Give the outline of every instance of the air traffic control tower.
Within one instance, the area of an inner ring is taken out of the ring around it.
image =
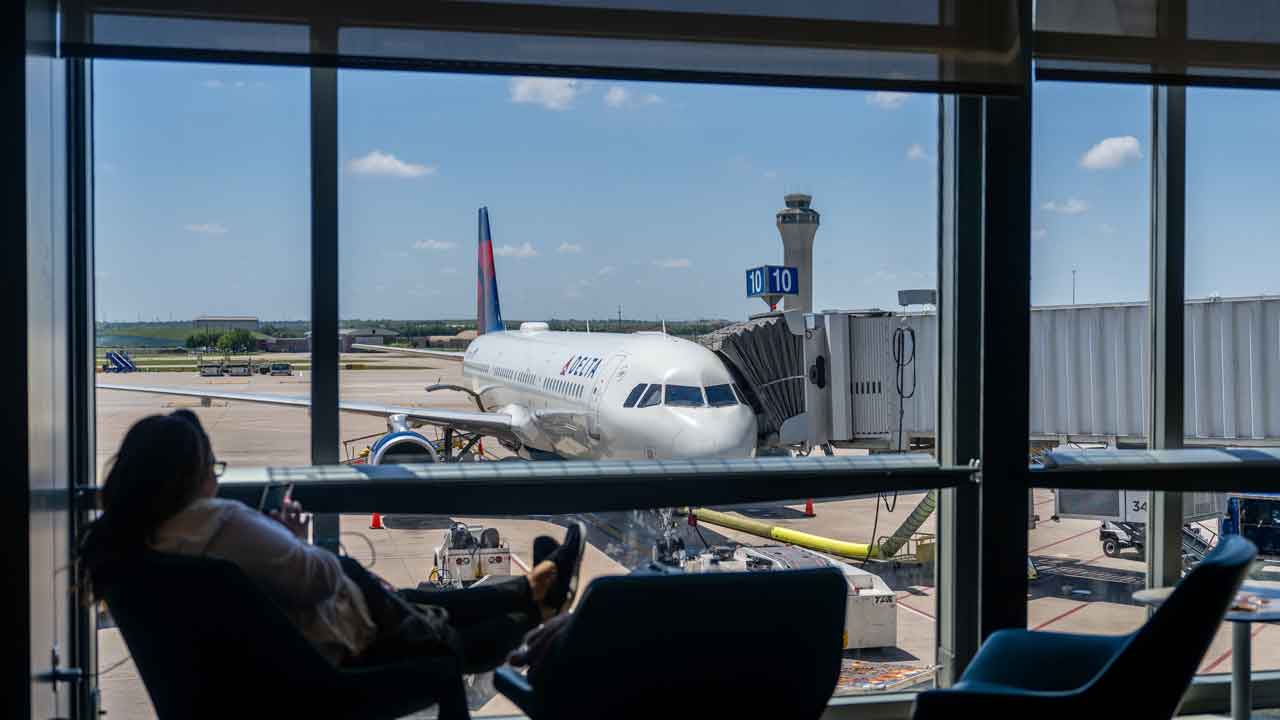
[[[807,194],[793,193],[784,196],[785,208],[776,213],[776,223],[784,245],[784,265],[797,268],[799,286],[797,295],[785,297],[783,311],[798,310],[803,313],[812,312],[812,248],[820,217],[819,213],[811,208],[812,197]]]

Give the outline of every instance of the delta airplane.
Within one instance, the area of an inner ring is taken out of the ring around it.
[[[476,411],[391,406],[340,400],[340,411],[387,417],[388,432],[370,448],[369,463],[436,461],[440,448],[413,429],[425,425],[495,438],[527,459],[645,459],[750,457],[754,453],[757,427],[754,413],[725,365],[714,353],[698,344],[657,332],[609,333],[551,332],[545,322],[524,322],[518,330],[506,330],[501,317],[487,207],[479,209],[477,336],[463,353],[356,345],[356,349],[411,354],[461,362],[466,386],[432,385],[426,391],[453,390],[469,394],[478,406]],[[101,389],[308,407],[310,398],[183,388],[98,384]]]

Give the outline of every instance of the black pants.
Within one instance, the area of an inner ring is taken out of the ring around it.
[[[485,581],[481,586],[458,590],[430,590],[402,589],[395,593],[389,592],[380,581],[354,560],[345,557],[341,559],[345,573],[362,589],[374,620],[379,626],[378,640],[364,654],[372,659],[386,654],[380,645],[396,645],[398,652],[404,652],[405,638],[393,636],[407,613],[417,612],[417,605],[443,609],[447,615],[446,622],[433,624],[444,643],[423,639],[419,644],[422,653],[439,653],[452,651],[458,655],[464,673],[477,673],[494,669],[504,661],[508,653],[520,644],[525,634],[540,622],[540,612],[533,600],[529,583],[524,576]]]

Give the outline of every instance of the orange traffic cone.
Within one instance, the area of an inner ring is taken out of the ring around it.
[[[369,529],[376,530],[384,529],[380,513],[374,512],[371,516]]]
[[[812,499],[807,499],[804,512],[805,516],[810,517],[815,517],[816,515],[814,508]]]

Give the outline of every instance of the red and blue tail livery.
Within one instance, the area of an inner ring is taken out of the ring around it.
[[[501,316],[491,235],[487,207],[480,207],[479,212],[477,310],[477,334],[503,331],[505,327]]]

